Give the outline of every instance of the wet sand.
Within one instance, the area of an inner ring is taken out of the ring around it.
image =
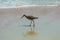
[[[25,7],[11,8],[1,8],[0,11],[0,40],[56,40],[60,40],[59,36],[60,38],[60,7],[58,6],[28,6],[30,7]],[[34,37],[29,36],[31,37],[24,37],[24,34],[30,30],[30,27],[28,26],[29,27],[23,26],[21,25],[29,25],[30,22],[30,21],[25,18],[21,19],[21,17],[23,14],[30,15],[38,16],[40,18],[37,20],[35,20],[35,25],[36,23],[35,30],[38,34],[34,39],[32,38]]]

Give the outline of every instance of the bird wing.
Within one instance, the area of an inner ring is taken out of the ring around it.
[[[36,18],[33,16],[28,16],[31,18]]]

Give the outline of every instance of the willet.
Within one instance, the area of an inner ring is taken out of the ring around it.
[[[35,28],[35,24],[34,19],[38,19],[38,17],[30,16],[28,16],[24,14],[21,18],[25,17],[32,22],[30,24],[30,27],[33,22],[33,28]],[[32,28],[31,29],[32,31]]]

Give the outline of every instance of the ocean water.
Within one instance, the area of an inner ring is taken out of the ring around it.
[[[50,4],[60,4],[60,0],[0,0],[0,7],[5,7],[6,5],[6,7],[11,6],[15,6],[28,5],[36,5],[45,4],[43,5]]]
[[[56,6],[28,6],[30,7],[26,7],[14,8],[8,8],[0,9],[0,40],[60,40],[60,10],[59,12],[60,8],[59,10],[60,7]],[[30,23],[31,22],[24,17],[22,20],[21,17],[23,14],[37,16],[38,18],[39,19],[35,20],[35,30],[38,34],[34,36],[27,36],[25,35],[27,31],[28,32],[30,30],[30,26],[28,26]]]

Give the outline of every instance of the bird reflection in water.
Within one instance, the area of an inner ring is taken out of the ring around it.
[[[30,16],[28,16],[24,14],[21,18],[25,17],[32,22],[30,24],[31,27],[32,25],[33,23],[33,28],[32,26],[31,29],[31,31],[27,32],[27,35],[32,35],[30,36],[37,34],[35,31],[35,24],[34,20],[37,19],[38,19],[38,17]]]

